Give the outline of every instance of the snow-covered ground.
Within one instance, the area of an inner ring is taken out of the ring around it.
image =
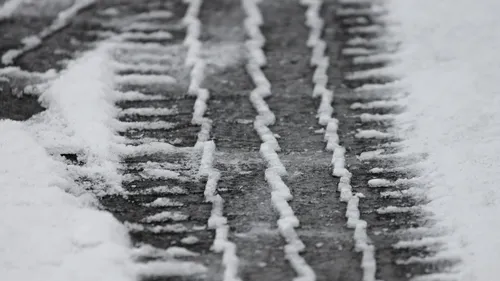
[[[136,273],[132,261],[131,245],[126,228],[107,212],[98,210],[95,205],[96,199],[80,185],[74,183],[79,176],[90,176],[103,179],[93,188],[103,192],[114,191],[119,188],[118,157],[110,145],[114,143],[115,133],[114,115],[118,113],[114,106],[115,95],[109,50],[104,46],[84,55],[69,66],[41,96],[40,100],[48,109],[24,123],[0,119],[0,275],[5,281],[33,280],[136,280]],[[79,160],[86,163],[85,168],[67,166],[59,153],[80,153]]]
[[[401,83],[408,92],[406,113],[396,119],[406,143],[406,151],[428,154],[421,176],[431,181],[427,193],[431,201],[425,208],[433,212],[440,225],[452,229],[447,240],[450,248],[441,254],[458,255],[464,262],[458,267],[460,280],[475,281],[497,280],[500,275],[500,216],[500,92],[499,88],[500,68],[500,20],[498,13],[500,2],[495,0],[403,0],[387,0],[390,20],[397,24],[391,26],[392,35],[403,43],[396,56],[394,71],[403,77]]]

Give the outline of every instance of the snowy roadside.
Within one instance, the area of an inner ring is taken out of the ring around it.
[[[93,190],[103,193],[119,191],[118,156],[110,146],[115,143],[116,133],[115,115],[117,111],[114,106],[116,96],[110,60],[111,55],[106,45],[86,54],[68,66],[41,96],[40,100],[48,109],[24,123],[0,119],[0,274],[4,280],[135,280],[137,273],[133,267],[131,245],[126,228],[109,213],[97,209],[93,195],[85,191],[83,186],[75,184],[75,179],[87,176],[100,181],[93,183]],[[65,153],[78,153],[83,166],[67,165],[59,155]]]
[[[389,10],[389,19],[397,24],[390,27],[391,34],[403,44],[394,57],[394,62],[389,71],[404,77],[398,82],[410,94],[406,99],[407,111],[396,118],[399,133],[405,140],[405,151],[411,153],[423,153],[427,155],[420,175],[430,181],[426,195],[430,202],[423,207],[434,214],[439,226],[450,230],[446,239],[448,248],[438,255],[459,257],[464,262],[452,270],[457,274],[447,276],[463,280],[480,281],[495,280],[500,274],[500,240],[497,233],[500,229],[500,188],[500,96],[498,90],[498,80],[500,76],[500,58],[498,51],[500,44],[500,21],[497,14],[500,2],[492,0],[467,1],[463,0],[445,0],[441,1],[425,0],[387,0],[386,5]]]

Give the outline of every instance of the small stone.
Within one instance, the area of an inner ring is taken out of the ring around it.
[[[323,242],[319,242],[314,245],[318,248],[320,248],[325,244]]]

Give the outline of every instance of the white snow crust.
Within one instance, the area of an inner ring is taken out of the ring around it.
[[[452,276],[462,281],[480,281],[499,280],[500,240],[498,234],[500,227],[500,133],[500,96],[498,88],[498,78],[500,74],[500,20],[498,16],[500,2],[493,0],[468,1],[464,0],[387,0],[388,20],[399,24],[391,27],[391,34],[402,43],[401,48],[395,55],[397,61],[393,64],[403,78],[399,82],[409,94],[405,102],[407,108],[405,113],[395,118],[396,122],[401,129],[400,134],[405,140],[405,151],[428,154],[421,175],[431,180],[427,194],[431,202],[423,208],[433,213],[440,226],[450,229],[453,234],[445,239],[448,251],[457,255],[463,262],[454,269],[460,273]],[[446,274],[439,274],[435,280],[447,280]]]
[[[4,281],[34,280],[59,281],[72,280],[78,281],[103,280],[116,281],[135,280],[136,273],[130,258],[130,242],[125,228],[110,214],[92,207],[94,200],[79,187],[75,185],[64,164],[51,158],[30,131],[25,124],[11,121],[0,121],[0,275]],[[79,197],[65,191],[79,193]]]

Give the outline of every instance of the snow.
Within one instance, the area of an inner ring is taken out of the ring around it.
[[[188,236],[181,239],[181,243],[188,245],[192,245],[198,243],[200,239],[195,236]]]
[[[125,101],[137,101],[156,100],[163,100],[167,99],[167,97],[162,95],[149,95],[134,91],[129,91],[125,92],[119,92],[118,95],[120,95],[120,100]]]
[[[173,163],[167,162],[160,162],[149,161],[145,162],[141,162],[132,164],[128,164],[129,169],[135,169],[139,170],[146,169],[160,169],[175,170],[182,169],[184,165],[180,164]]]
[[[223,281],[240,281],[238,269],[239,269],[239,259],[236,252],[236,245],[228,240],[229,227],[227,224],[227,219],[223,214],[223,207],[224,201],[221,196],[217,193],[217,186],[222,174],[213,166],[216,149],[215,141],[209,141],[212,124],[212,120],[204,116],[207,108],[207,102],[210,96],[209,90],[201,87],[205,77],[205,73],[206,62],[201,56],[202,43],[199,39],[201,31],[201,27],[202,23],[198,17],[203,0],[183,0],[189,5],[182,22],[188,27],[184,43],[188,49],[185,60],[185,66],[190,67],[190,83],[188,89],[188,93],[196,97],[193,112],[192,123],[201,127],[197,137],[197,142],[194,147],[202,149],[202,156],[200,165],[198,175],[207,179],[206,185],[204,191],[205,201],[212,203],[211,215],[208,220],[208,227],[215,230],[215,236],[211,249],[218,253],[222,253],[222,263],[224,267]]]
[[[11,49],[6,51],[1,58],[1,63],[8,65],[13,63],[15,59],[16,59],[23,54],[37,47],[42,44],[43,40],[66,26],[70,23],[72,18],[76,16],[82,9],[86,8],[95,3],[95,0],[77,0],[68,8],[59,12],[53,22],[49,26],[45,28],[38,34],[29,36],[22,40],[24,46],[19,49]],[[18,5],[22,4],[23,0],[18,3],[11,0],[0,8],[0,21],[2,18],[2,11],[5,11],[4,17],[8,17],[16,9]]]
[[[255,119],[254,123],[254,127],[261,139],[260,153],[262,157],[267,163],[267,168],[265,172],[266,180],[272,189],[271,194],[271,200],[274,207],[279,214],[279,218],[277,222],[280,233],[287,243],[284,248],[285,256],[297,275],[293,280],[314,281],[316,277],[315,273],[300,254],[301,252],[305,250],[305,246],[298,235],[295,229],[300,223],[294,212],[288,202],[292,197],[290,190],[281,178],[287,174],[286,170],[277,153],[280,149],[277,139],[280,136],[275,134],[268,128],[275,123],[275,116],[264,99],[272,95],[271,88],[271,84],[265,75],[261,68],[265,66],[267,60],[263,47],[265,43],[265,38],[260,29],[260,27],[263,23],[262,15],[258,6],[259,0],[242,0],[242,5],[246,15],[244,22],[245,30],[249,38],[245,43],[247,50],[247,60],[246,69],[255,86],[250,95],[250,100],[254,108],[258,114]]]
[[[479,281],[496,280],[500,274],[500,240],[497,235],[500,228],[500,188],[500,96],[498,92],[500,32],[500,23],[497,12],[500,7],[500,2],[493,0],[444,0],[440,1],[426,0],[389,0],[387,4],[391,21],[397,22],[398,26],[391,26],[391,33],[402,42],[401,48],[396,54],[398,60],[395,65],[403,77],[400,82],[409,93],[406,113],[396,118],[401,130],[401,137],[405,138],[406,151],[428,154],[422,175],[432,180],[427,195],[431,202],[424,207],[433,213],[440,225],[449,227],[455,235],[450,235],[446,241],[449,248],[458,254],[463,262],[455,268],[460,272],[458,281]],[[404,130],[410,126],[412,130]]]
[[[383,149],[376,149],[378,150],[362,152],[357,158],[361,161],[365,161],[374,159],[381,155],[381,154],[385,152],[385,150]]]
[[[121,111],[114,104],[120,100],[161,100],[165,97],[144,95],[138,92],[121,93],[114,89],[121,83],[148,83],[152,82],[171,83],[170,76],[163,75],[121,76],[116,74],[119,68],[112,55],[122,42],[114,38],[72,62],[58,75],[53,71],[45,73],[28,73],[16,68],[3,68],[1,72],[17,79],[34,79],[42,85],[39,101],[47,110],[22,123],[0,120],[0,192],[2,196],[0,209],[4,215],[0,222],[0,272],[3,280],[136,280],[141,277],[201,274],[206,272],[206,268],[199,264],[173,260],[135,263],[139,252],[132,249],[127,231],[147,231],[155,233],[177,233],[201,230],[207,226],[194,226],[190,229],[181,224],[166,224],[159,226],[147,226],[136,224],[121,225],[109,213],[97,210],[97,201],[93,196],[113,193],[166,195],[171,194],[187,194],[186,190],[176,186],[161,186],[130,192],[122,191],[119,159],[123,157],[169,152],[194,152],[193,148],[177,148],[167,143],[153,142],[136,146],[125,146],[126,140],[118,135],[119,130],[135,128],[158,128],[171,127],[172,123],[159,121],[147,123],[137,122],[120,122],[116,119],[120,114],[165,115],[176,114],[176,109],[141,108]],[[76,1],[73,6],[58,14],[57,20],[37,37],[27,37],[23,41],[27,46],[21,52],[34,48],[42,39],[68,24],[70,18],[93,1]],[[229,265],[228,274],[235,274],[235,248],[227,240],[228,227],[216,220],[216,240],[213,245],[224,251],[225,265]],[[148,163],[139,176],[184,179],[178,172],[172,171],[157,163]],[[165,211],[144,218],[144,222],[149,223],[168,221],[180,221],[188,218],[183,213]],[[179,202],[161,197],[146,205],[157,208],[169,206],[179,206]],[[76,153],[83,166],[69,164],[61,157],[61,153]],[[82,176],[91,179],[93,193],[89,193],[83,186],[75,184]],[[220,200],[214,202],[214,209],[222,212]],[[168,17],[166,13],[157,13],[152,16],[158,18]],[[161,45],[147,45],[147,50]]]
[[[123,41],[123,38],[119,37],[116,37],[113,39],[120,42],[118,49],[122,51],[135,52],[143,52],[147,51],[150,52],[163,53],[165,52],[167,48],[166,46],[159,43],[147,43],[135,42]],[[148,54],[142,54],[138,59],[131,57],[119,58],[122,59],[127,60],[131,60],[135,63],[136,62],[138,62],[138,60],[142,60],[142,56],[146,55],[150,55]],[[171,55],[166,55],[170,58],[171,58]],[[156,55],[155,58],[157,57]]]
[[[393,245],[393,248],[397,249],[412,248],[426,247],[438,245],[446,243],[446,239],[442,237],[423,237],[425,238],[416,239],[412,240],[400,241]]]
[[[91,169],[95,176],[100,175],[105,179],[104,185],[99,187],[104,192],[121,190],[121,178],[118,172],[119,164],[119,158],[112,146],[120,141],[116,133],[117,123],[115,116],[119,113],[114,104],[118,98],[114,89],[114,79],[113,70],[110,66],[109,61],[110,57],[109,50],[110,46],[105,44],[95,50],[87,53],[69,65],[67,70],[51,83],[50,87],[40,96],[40,103],[49,109],[28,121],[31,131],[43,146],[59,153],[63,153],[66,148],[74,148],[83,152],[82,159],[86,164],[86,168]],[[78,151],[68,151],[73,154]]]
[[[394,62],[394,56],[390,54],[387,54],[383,53],[381,54],[376,54],[372,55],[355,57],[353,60],[354,65],[355,64],[367,64],[371,63],[372,64],[376,64]]]
[[[358,102],[351,104],[350,108],[353,109],[367,109],[388,108],[392,108],[400,106],[403,106],[403,103],[399,101],[385,100],[381,100],[379,101],[375,101],[364,103],[360,103]]]
[[[135,122],[119,122],[117,125],[117,129],[120,131],[125,131],[133,129],[140,130],[156,130],[167,129],[165,130],[171,129],[177,126],[179,124],[166,121],[155,121],[151,122],[145,121],[139,121]]]
[[[188,220],[189,216],[181,212],[175,211],[162,211],[164,212],[157,213],[153,215],[146,217],[140,221],[147,223],[165,222],[168,221],[183,221]]]
[[[325,55],[327,43],[321,38],[324,22],[320,15],[322,0],[302,0],[301,3],[307,7],[305,15],[307,19],[305,23],[310,29],[309,37],[306,43],[308,47],[312,48],[310,63],[315,69],[313,76],[314,87],[312,97],[321,97],[321,102],[317,113],[318,123],[323,126],[326,126],[324,139],[327,143],[326,150],[333,151],[332,163],[333,167],[332,174],[336,177],[340,178],[337,189],[340,193],[340,200],[347,203],[347,207],[345,215],[347,219],[347,226],[354,229],[354,236],[355,250],[362,253],[361,267],[363,271],[363,281],[370,281],[375,280],[376,263],[374,254],[375,248],[371,243],[366,231],[367,225],[366,221],[360,219],[359,200],[363,195],[359,193],[353,195],[351,183],[352,175],[346,167],[345,155],[346,149],[339,144],[338,126],[339,120],[332,117],[334,111],[332,104],[334,101],[334,92],[327,88],[328,80],[327,71],[329,64],[329,57]],[[343,53],[358,54],[367,54],[364,49],[351,49]]]
[[[160,30],[165,29],[166,25],[158,23],[142,22],[134,22],[124,28],[124,30],[129,31],[135,31],[150,32],[154,32]]]
[[[164,84],[169,85],[177,83],[177,80],[173,77],[169,75],[151,74],[129,74],[125,75],[121,75],[117,77],[117,82],[121,84],[147,85],[156,84]]]
[[[148,107],[144,108],[128,108],[121,111],[120,114],[122,116],[131,116],[135,115],[142,116],[167,116],[174,115],[178,113],[178,110],[175,108],[161,108]]]
[[[169,259],[177,257],[190,257],[199,256],[199,254],[191,251],[185,248],[173,246],[166,249],[162,249],[151,246],[152,245],[143,244],[133,250],[133,255],[138,258],[146,256],[154,258],[164,258]]]
[[[152,40],[168,40],[173,38],[173,36],[170,32],[164,31],[156,31],[154,32],[149,33],[139,32],[125,32],[121,34],[120,33],[120,38],[122,38],[126,40],[145,40],[143,41]]]
[[[0,7],[0,21],[10,18],[12,15],[18,8],[23,2],[25,0],[7,0],[7,1],[3,3]]]
[[[158,169],[154,169],[148,168],[150,169],[144,169],[140,174],[141,178],[154,179],[183,179],[180,175],[180,173],[173,171],[160,168]]]
[[[155,261],[144,264],[138,265],[138,270],[139,274],[142,278],[151,277],[159,277],[180,276],[202,274],[207,272],[207,268],[201,264],[193,262],[175,261]]]
[[[392,135],[389,133],[382,132],[372,129],[368,129],[370,130],[359,130],[355,135],[356,138],[367,139],[383,139],[390,138]]]
[[[146,188],[148,189],[139,190],[132,192],[128,192],[128,194],[134,194],[155,195],[160,195],[171,194],[175,195],[180,194],[188,194],[187,190],[183,189],[182,187],[176,186],[171,186],[173,187],[167,186],[155,186],[157,187]]]
[[[386,179],[372,179],[368,181],[369,188],[370,187],[384,187],[393,186],[393,182],[390,181]]]
[[[376,54],[374,53],[377,51],[360,47],[350,47],[342,49],[342,53],[343,55],[358,56],[364,56]]]
[[[143,224],[125,222],[125,226],[132,232],[150,232],[155,234],[168,233],[184,233],[189,231],[189,230],[185,225],[180,223],[172,224],[165,224],[154,226],[147,226]]]
[[[165,207],[179,207],[184,206],[184,203],[180,202],[170,198],[164,197],[159,197],[152,202],[150,203],[143,204],[143,206],[150,207],[160,207],[158,208]]]
[[[365,123],[372,122],[385,122],[394,120],[395,116],[394,114],[374,114],[364,113],[360,115],[360,117],[361,121]]]
[[[173,17],[173,13],[171,11],[167,11],[166,10],[162,11],[151,11],[137,15],[135,18],[137,20],[167,20]]]
[[[104,44],[95,50],[86,53],[68,65],[56,78],[54,73],[30,74],[15,68],[5,68],[2,72],[18,77],[34,77],[49,81],[38,101],[48,109],[23,123],[0,121],[0,188],[1,199],[0,208],[3,216],[0,220],[0,274],[4,280],[136,280],[138,272],[132,259],[127,229],[107,212],[97,210],[94,195],[86,191],[83,186],[75,184],[75,180],[82,176],[97,180],[91,186],[96,195],[121,191],[121,178],[118,172],[119,155],[112,147],[120,141],[115,131],[117,110],[114,105],[119,96],[114,90],[114,77],[110,62],[109,45]],[[60,153],[77,153],[80,161],[85,162],[83,167],[64,164]]]
[[[402,213],[417,212],[421,210],[418,206],[406,207],[390,206],[386,206],[388,207],[383,207],[376,209],[376,212],[379,214],[387,214]]]
[[[176,147],[168,143],[160,142],[148,142],[136,146],[118,147],[116,149],[120,148],[119,155],[132,157],[137,156],[144,156],[148,155],[161,153],[178,152],[185,152],[193,150],[191,147]]]
[[[170,70],[172,66],[159,63],[146,63],[142,62],[138,63],[122,63],[118,62],[114,64],[117,71],[128,72],[166,72]]]
[[[108,213],[93,208],[94,200],[73,182],[64,164],[51,158],[30,132],[26,124],[10,121],[0,121],[0,186],[0,274],[5,281],[29,280],[111,280],[135,280],[135,274],[129,254],[130,243],[125,228]],[[73,194],[64,191],[74,191]],[[78,198],[74,194],[81,194]]]

